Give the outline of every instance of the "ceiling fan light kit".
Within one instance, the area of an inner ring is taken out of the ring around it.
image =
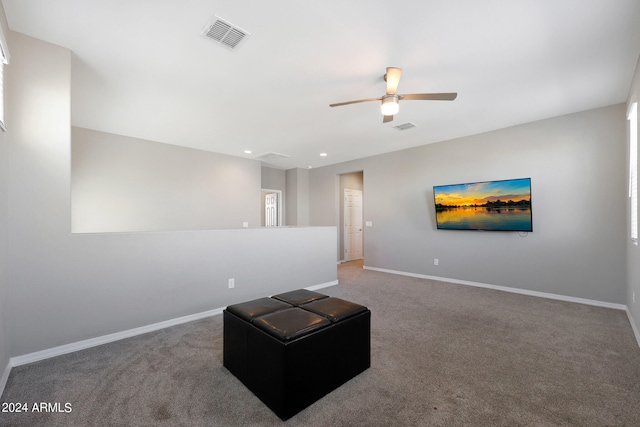
[[[396,95],[386,95],[382,97],[381,111],[384,116],[392,116],[398,113],[399,109],[399,97]]]
[[[384,79],[386,82],[386,94],[379,98],[373,98],[330,104],[330,107],[333,107],[365,102],[376,101],[382,101],[381,108],[381,112],[383,115],[383,124],[393,120],[393,116],[399,112],[399,102],[401,99],[412,100],[453,100],[457,98],[457,93],[431,93],[398,95],[396,93],[402,71],[402,69],[394,67],[387,67]]]

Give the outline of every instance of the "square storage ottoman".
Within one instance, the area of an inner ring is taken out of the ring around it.
[[[370,312],[366,307],[340,299],[323,296],[320,300],[313,298],[312,302],[296,307],[275,298],[271,298],[285,306],[258,300],[249,305],[250,310],[243,304],[228,307],[224,312],[224,365],[246,386],[281,419],[286,420],[368,368],[370,364]],[[274,310],[257,316],[256,304]],[[310,295],[293,295],[304,299]],[[233,333],[239,336],[226,337]],[[235,347],[227,350],[226,345]]]

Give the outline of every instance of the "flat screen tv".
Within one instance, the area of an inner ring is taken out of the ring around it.
[[[515,179],[433,186],[435,205],[437,229],[460,230],[506,231],[532,232],[531,182],[530,178]]]

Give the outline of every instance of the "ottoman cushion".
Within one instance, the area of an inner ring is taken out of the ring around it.
[[[311,312],[294,307],[265,315],[254,319],[253,325],[282,341],[287,341],[295,339],[330,325],[330,321],[326,318]]]
[[[323,294],[308,290],[304,289],[299,289],[292,291],[276,295],[271,298],[274,298],[286,302],[292,305],[297,306],[315,301],[321,299],[329,297]]]
[[[339,322],[345,319],[366,311],[367,307],[348,301],[339,298],[331,297],[319,300],[300,306],[304,309],[320,315],[327,318],[333,322]]]
[[[291,308],[291,305],[282,301],[271,298],[265,297],[229,306],[226,308],[228,311],[245,320],[251,322],[257,317],[280,310]]]

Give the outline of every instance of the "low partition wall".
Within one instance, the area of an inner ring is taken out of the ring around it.
[[[12,307],[9,311],[12,364],[23,364],[58,354],[76,350],[78,343],[96,345],[120,336],[125,331],[147,331],[149,325],[162,325],[173,319],[184,319],[194,315],[214,314],[222,307],[242,301],[301,288],[337,285],[337,269],[335,261],[336,227],[327,227],[242,229],[180,232],[138,233],[73,234],[64,239],[57,251],[48,253],[43,261],[36,266],[15,266],[13,280]]]

